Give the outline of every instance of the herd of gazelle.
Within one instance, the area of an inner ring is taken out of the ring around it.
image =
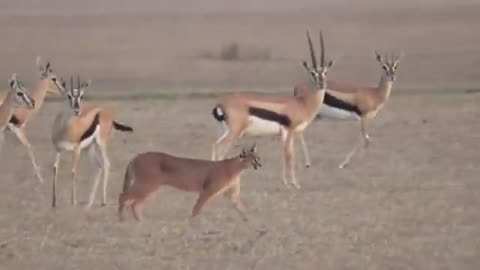
[[[223,129],[221,137],[212,145],[212,161],[179,157],[159,152],[142,153],[133,158],[126,167],[123,188],[118,200],[119,205],[118,214],[121,220],[124,207],[130,207],[136,220],[141,221],[145,202],[154,195],[161,185],[167,185],[190,192],[197,192],[199,196],[192,210],[192,216],[196,216],[207,201],[220,194],[228,193],[235,208],[246,218],[245,209],[240,199],[240,177],[243,171],[250,166],[256,169],[262,166],[255,145],[232,158],[225,159],[226,154],[236,140],[244,136],[281,136],[284,157],[282,181],[287,186],[291,183],[295,188],[300,188],[295,172],[294,143],[297,134],[301,142],[306,167],[311,166],[310,157],[303,134],[308,125],[317,117],[359,121],[361,136],[339,167],[345,167],[362,144],[367,147],[370,140],[366,128],[367,119],[373,119],[389,98],[400,56],[391,56],[385,58],[376,52],[376,58],[382,68],[382,75],[377,87],[367,87],[344,84],[327,79],[327,72],[334,64],[334,60],[326,60],[325,48],[323,36],[320,31],[320,55],[318,62],[310,35],[307,30],[307,41],[312,65],[303,60],[303,64],[312,81],[295,84],[293,96],[267,96],[239,93],[226,96],[215,105],[212,112],[213,116]],[[25,126],[41,107],[47,93],[61,94],[67,97],[67,107],[57,114],[52,128],[51,139],[57,154],[53,163],[52,207],[56,207],[56,185],[61,154],[66,151],[72,152],[71,180],[71,203],[76,206],[76,175],[82,149],[88,150],[91,163],[98,168],[86,206],[88,210],[93,204],[100,179],[103,175],[102,205],[107,204],[107,192],[110,164],[107,149],[113,130],[132,132],[132,128],[115,121],[113,110],[106,105],[84,103],[82,99],[85,90],[90,86],[91,82],[82,82],[78,76],[75,85],[72,76],[69,85],[54,74],[50,63],[41,66],[40,58],[36,58],[41,77],[29,95],[14,73],[9,81],[10,90],[0,92],[0,150],[3,142],[4,130],[10,130],[27,149],[38,180],[43,183],[43,178],[25,131]]]

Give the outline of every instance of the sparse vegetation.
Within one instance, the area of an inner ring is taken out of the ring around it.
[[[266,48],[260,48],[250,45],[240,44],[236,42],[231,42],[223,46],[218,53],[206,51],[202,52],[199,56],[200,58],[216,60],[225,61],[268,61],[272,59],[271,50]]]

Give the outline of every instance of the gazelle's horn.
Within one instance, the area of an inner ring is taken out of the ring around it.
[[[311,59],[312,63],[314,69],[317,70],[318,66],[317,65],[316,58],[312,42],[308,31],[306,32],[308,44],[310,52]]]

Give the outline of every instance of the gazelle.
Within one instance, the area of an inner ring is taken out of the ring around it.
[[[35,102],[33,98],[28,94],[21,81],[17,80],[16,74],[13,74],[9,82],[10,90],[5,98],[3,102],[0,106],[0,152],[3,145],[5,129],[8,127],[8,124],[15,111],[21,108],[32,109],[35,107]]]
[[[192,217],[198,215],[201,209],[206,202],[217,196],[226,192],[229,194],[232,202],[237,211],[241,214],[244,220],[246,220],[246,215],[245,208],[240,199],[240,178],[243,171],[251,166],[256,170],[261,166],[260,158],[256,152],[256,148],[254,144],[249,150],[242,150],[241,154],[233,158],[217,161],[194,159],[173,156],[165,153],[157,152],[147,152],[138,155],[129,162],[125,174],[123,187],[123,191],[119,196],[119,206],[118,211],[119,219],[123,221],[123,211],[124,207],[131,206],[134,217],[138,222],[143,219],[143,211],[145,202],[154,195],[162,185],[168,185],[186,191],[199,193],[199,196],[192,210]]]
[[[291,182],[296,188],[300,187],[295,175],[294,152],[294,135],[302,133],[315,117],[323,102],[326,86],[326,76],[328,69],[334,65],[334,60],[326,62],[323,36],[320,31],[320,44],[321,50],[320,65],[317,65],[317,61],[310,36],[307,30],[307,38],[312,64],[310,68],[305,60],[303,65],[311,75],[315,77],[316,86],[315,91],[308,92],[301,96],[264,96],[245,94],[234,94],[223,98],[213,109],[212,113],[215,119],[222,125],[224,133],[212,146],[212,160],[223,159],[233,142],[245,135],[263,135],[270,136],[281,135],[284,149],[283,182],[288,187],[287,172],[290,173]]]
[[[350,85],[329,80],[327,83],[328,87],[325,94],[324,103],[317,115],[321,118],[331,118],[341,120],[353,120],[360,121],[360,130],[361,136],[358,141],[339,166],[339,168],[343,168],[349,164],[351,159],[363,142],[364,148],[368,147],[370,140],[367,130],[367,120],[374,118],[384,105],[389,97],[396,77],[395,75],[399,61],[403,53],[397,56],[383,57],[375,51],[376,59],[381,64],[382,72],[379,83],[376,87],[367,87],[355,85]],[[294,93],[295,96],[304,96],[308,91],[308,84],[295,86]],[[308,149],[304,146],[304,156],[309,157]],[[301,135],[303,145],[305,145],[303,135]]]
[[[98,170],[95,176],[94,181],[86,209],[90,208],[93,204],[100,177],[103,171],[103,198],[102,205],[106,205],[106,196],[110,164],[107,152],[107,146],[113,129],[124,131],[133,132],[132,128],[121,124],[113,120],[113,112],[109,107],[97,105],[82,104],[82,99],[85,89],[89,86],[91,82],[81,84],[79,76],[77,79],[77,87],[74,89],[72,77],[70,80],[70,87],[66,92],[68,103],[66,110],[58,114],[55,120],[52,130],[52,141],[57,152],[53,168],[52,207],[56,207],[56,183],[58,174],[60,159],[63,151],[73,151],[71,203],[76,206],[76,174],[81,151],[88,147],[91,161],[98,166]],[[62,83],[66,89],[65,82]]]
[[[37,164],[32,147],[26,135],[25,127],[29,120],[36,114],[43,104],[46,94],[49,93],[60,95],[64,90],[53,71],[50,62],[46,62],[45,66],[41,65],[39,56],[36,62],[41,78],[33,88],[31,95],[35,102],[35,106],[33,109],[25,108],[18,108],[10,119],[8,125],[8,129],[14,133],[18,139],[27,149],[32,164],[37,177],[40,182],[43,182],[43,178],[40,169]],[[0,92],[0,103],[3,103],[8,95],[9,90]]]

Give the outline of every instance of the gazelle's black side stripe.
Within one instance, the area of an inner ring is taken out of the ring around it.
[[[20,123],[19,119],[14,115],[12,115],[9,121],[9,123],[14,124],[12,125],[18,126]]]
[[[362,116],[362,113],[357,106],[350,104],[331,95],[327,92],[326,92],[324,97],[324,101],[323,102],[329,106],[333,107],[347,111],[353,112],[359,116]]]
[[[81,142],[82,141],[90,137],[94,133],[96,129],[99,124],[99,114],[97,113],[93,121],[89,127],[84,133],[81,138]]]
[[[279,114],[275,112],[260,108],[254,107],[249,107],[249,114],[265,120],[272,121],[276,122],[283,126],[288,127],[290,126],[291,122],[291,121],[287,115]]]

